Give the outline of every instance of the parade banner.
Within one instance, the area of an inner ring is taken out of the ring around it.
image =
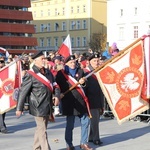
[[[118,124],[121,124],[126,121],[136,116],[149,109],[149,101],[141,98],[141,94],[143,89],[143,85],[145,74],[145,62],[144,57],[143,42],[142,40],[138,40],[135,44],[130,47],[129,47],[123,52],[119,55],[115,57],[105,65],[99,70],[96,73],[97,78],[105,96],[110,107],[118,122]]]
[[[21,62],[19,61],[15,62],[15,61],[6,66],[0,70],[0,114],[4,114],[3,113],[8,111],[16,107],[17,100],[17,96],[19,91],[19,87],[21,83],[22,78],[21,75]]]

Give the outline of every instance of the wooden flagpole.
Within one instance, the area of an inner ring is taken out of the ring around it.
[[[139,38],[132,43],[122,50],[117,54],[108,60],[103,64],[100,66],[99,66],[87,75],[84,77],[82,78],[86,79],[92,75],[94,73],[95,73],[101,69],[106,65],[116,58],[124,53],[125,53],[125,51],[129,49],[129,48],[133,46],[140,41],[144,39],[143,38],[144,37]],[[62,94],[64,95],[67,94],[69,92],[73,89],[79,84],[81,83],[77,82],[76,84],[71,87],[66,91]]]
[[[24,52],[23,52],[20,57],[17,58],[17,59],[6,65],[2,68],[0,68],[0,72],[6,68],[10,66],[20,60],[23,56]]]

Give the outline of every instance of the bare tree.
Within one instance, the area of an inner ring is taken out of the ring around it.
[[[106,35],[104,34],[99,33],[95,33],[91,36],[90,40],[89,45],[92,50],[95,51],[101,52],[105,49],[106,45]]]

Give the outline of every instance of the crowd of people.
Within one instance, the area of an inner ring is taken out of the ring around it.
[[[29,113],[34,116],[36,124],[36,128],[34,136],[33,150],[51,150],[48,140],[47,127],[49,119],[55,117],[52,115],[57,115],[57,116],[61,115],[66,116],[66,125],[65,132],[66,150],[75,150],[73,143],[73,132],[75,120],[75,117],[79,117],[81,124],[81,129],[80,148],[84,150],[93,150],[89,143],[91,142],[97,145],[103,144],[100,138],[100,134],[99,125],[100,115],[102,115],[104,110],[104,96],[100,86],[96,77],[93,73],[88,79],[83,78],[97,67],[103,64],[107,58],[103,56],[98,52],[94,52],[91,50],[86,53],[82,53],[76,52],[66,58],[63,57],[57,53],[50,52],[45,55],[42,51],[38,51],[38,52],[32,55],[23,55],[21,59],[22,65],[22,73],[23,81],[20,88],[18,97],[18,101],[16,109],[16,116],[19,117],[24,110],[24,104],[26,103],[26,99],[29,99]],[[0,126],[0,131],[3,133],[7,133],[7,129],[4,120],[6,114],[2,114],[0,117],[4,121],[0,121],[4,124]],[[14,58],[10,55],[6,63],[0,60],[0,64],[7,64],[11,62]],[[54,113],[54,108],[59,105],[59,111],[55,114]]]

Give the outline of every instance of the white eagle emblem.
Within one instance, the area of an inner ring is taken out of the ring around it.
[[[125,90],[125,92],[128,92],[128,90],[136,90],[139,86],[140,85],[137,81],[140,79],[133,74],[135,73],[128,73],[123,79],[125,80],[121,81],[123,80],[120,81],[121,85],[121,88]]]

